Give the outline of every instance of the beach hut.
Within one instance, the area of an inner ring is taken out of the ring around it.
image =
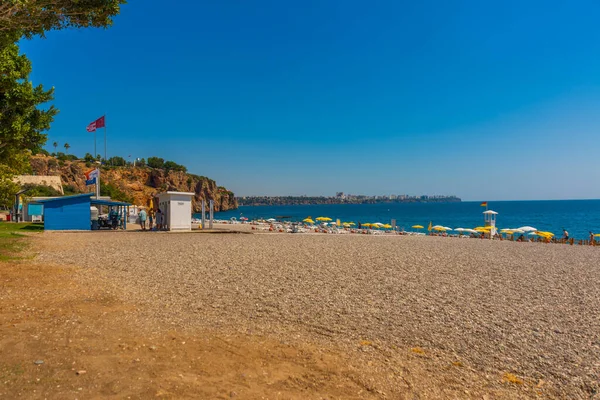
[[[164,216],[163,225],[167,231],[190,231],[192,226],[191,220],[192,210],[192,199],[196,193],[167,191],[163,193],[158,194],[158,206]]]
[[[92,229],[92,210],[97,206],[117,207],[120,211],[119,212],[124,214],[124,208],[131,204],[127,203],[93,198],[94,193],[86,193],[77,195],[52,198],[37,200],[36,204],[42,204],[42,208],[44,223],[44,229],[53,231],[76,230],[81,230],[88,231]]]

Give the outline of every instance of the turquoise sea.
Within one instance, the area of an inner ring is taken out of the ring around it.
[[[364,204],[316,205],[275,206],[243,206],[238,209],[225,212],[215,213],[215,219],[229,219],[233,217],[239,219],[242,215],[250,219],[265,218],[275,218],[279,216],[289,216],[294,221],[299,221],[309,216],[314,217],[325,216],[343,221],[388,223],[395,218],[398,226],[410,231],[412,225],[422,225],[426,227],[430,223],[453,227],[472,228],[483,225],[483,212],[485,208],[480,206],[481,202],[459,202],[457,203],[410,203]],[[549,201],[506,201],[488,202],[488,208],[498,212],[497,221],[497,228],[515,228],[526,225],[561,236],[563,227],[569,231],[570,236],[579,239],[587,239],[590,231],[600,234],[600,200],[553,200]]]

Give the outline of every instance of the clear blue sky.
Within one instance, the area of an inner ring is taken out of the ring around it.
[[[34,64],[33,82],[56,87],[55,104],[61,111],[49,133],[48,150],[54,141],[71,143],[71,152],[80,155],[93,151],[93,135],[84,131],[87,124],[106,112],[108,131],[108,155],[140,157],[158,156],[186,165],[191,172],[210,177],[240,195],[332,195],[337,191],[366,194],[453,194],[473,200],[600,198],[600,3],[596,1],[375,1],[184,1],[130,0],[112,28],[51,32],[45,40],[23,41],[22,48]]]

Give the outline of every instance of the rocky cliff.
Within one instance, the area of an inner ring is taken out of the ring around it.
[[[237,208],[238,205],[233,193],[222,187],[217,186],[215,181],[205,177],[182,172],[168,171],[146,167],[101,167],[101,186],[106,194],[121,198],[120,200],[128,200],[137,205],[147,205],[151,197],[159,192],[170,191],[191,192],[195,193],[193,201],[193,211],[198,213],[201,209],[201,200],[214,200],[215,206],[215,211],[224,211]],[[30,158],[33,175],[47,175],[60,176],[66,192],[85,193],[90,191],[90,187],[85,186],[85,172],[96,167],[81,161],[60,161],[55,158],[37,155]]]

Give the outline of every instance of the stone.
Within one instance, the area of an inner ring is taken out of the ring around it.
[[[44,361],[42,360],[35,360],[34,363],[36,365],[40,365],[44,364]]]

